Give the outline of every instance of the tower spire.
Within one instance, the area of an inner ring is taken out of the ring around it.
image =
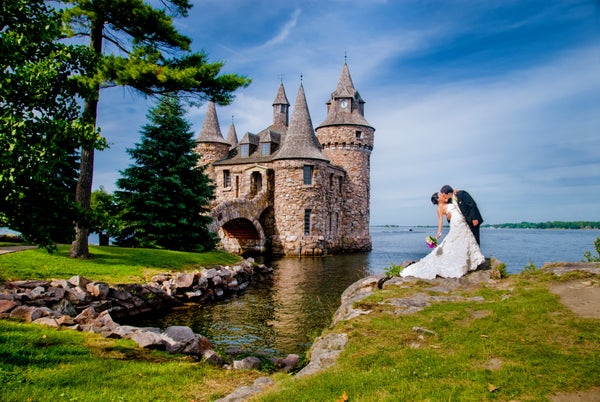
[[[279,125],[288,126],[289,118],[289,110],[290,104],[287,98],[284,87],[283,82],[281,82],[279,86],[277,94],[273,103],[273,125]]]
[[[274,159],[314,159],[327,161],[327,159],[321,151],[321,147],[315,135],[304,91],[303,85],[301,83],[298,93],[291,118],[290,124],[283,145],[277,154]]]
[[[227,142],[232,146],[230,147],[234,147],[238,144],[238,139],[236,130],[233,119],[232,115],[232,120],[229,129],[227,137]]]
[[[220,128],[215,105],[214,101],[209,101],[205,118],[201,129],[197,139],[198,142],[206,142],[227,143],[223,137]]]

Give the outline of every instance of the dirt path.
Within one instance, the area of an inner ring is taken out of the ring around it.
[[[25,245],[21,246],[4,246],[0,247],[0,255],[14,252],[26,250],[33,249],[37,248],[37,246],[28,245]]]
[[[558,295],[562,303],[574,312],[582,317],[596,319],[600,320],[600,264],[587,264],[585,271],[592,272],[596,275],[592,278],[572,280],[563,282],[553,282],[550,286],[550,291]],[[568,392],[563,392],[550,396],[552,402],[600,402],[600,388],[595,387],[587,390]],[[581,264],[566,264],[566,265],[554,267],[550,270],[558,274],[581,268]]]

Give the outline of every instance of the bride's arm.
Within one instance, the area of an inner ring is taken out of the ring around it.
[[[444,214],[443,207],[442,205],[438,205],[437,213],[438,217],[438,231],[436,235],[436,238],[440,238],[442,233],[443,223],[443,218]]]

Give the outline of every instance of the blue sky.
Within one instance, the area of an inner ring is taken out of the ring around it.
[[[204,50],[211,61],[225,61],[224,71],[245,75],[254,80],[250,86],[236,92],[235,102],[216,109],[224,136],[233,118],[240,139],[246,131],[256,133],[272,122],[272,104],[281,79],[293,106],[301,77],[315,128],[325,119],[327,100],[336,86],[346,56],[355,87],[365,101],[365,118],[376,128],[374,149],[371,158],[371,224],[423,225],[436,223],[435,211],[428,198],[444,184],[469,191],[476,200],[487,223],[559,220],[600,220],[600,2],[596,0],[565,1],[503,0],[474,1],[458,0],[413,1],[371,0],[293,1],[255,0],[196,0],[188,18],[175,21],[179,31],[191,38],[193,51]],[[119,172],[131,163],[125,150],[137,143],[152,101],[135,96],[129,89],[115,88],[103,91],[100,98],[99,123],[112,148],[97,153],[93,187],[114,191]],[[196,136],[201,127],[206,108],[191,108],[187,117]]]

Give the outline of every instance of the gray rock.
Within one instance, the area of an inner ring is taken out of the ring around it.
[[[335,364],[340,354],[345,347],[348,341],[347,334],[343,333],[339,334],[329,334],[323,337],[319,337],[314,343],[309,353],[310,357],[310,361],[308,365],[304,367],[301,371],[296,374],[297,377],[301,377],[315,373],[323,369],[330,367]]]
[[[140,330],[132,334],[130,339],[134,341],[141,347],[151,349],[155,349],[164,350],[166,345],[164,340],[162,336],[156,332],[144,330]]]
[[[18,305],[17,303],[11,300],[0,300],[0,313],[7,313],[9,312]]]
[[[297,366],[300,360],[300,356],[296,354],[289,354],[284,358],[277,358],[273,359],[273,362],[280,371],[287,372]]]
[[[85,288],[90,295],[94,297],[104,299],[108,296],[110,287],[107,283],[103,282],[93,282],[86,284]]]
[[[210,349],[203,351],[202,358],[202,360],[210,364],[217,366],[222,366],[224,362],[222,357],[217,354],[214,350]]]
[[[177,275],[176,276],[173,280],[174,285],[179,289],[188,289],[192,287],[194,283],[195,275],[192,273],[181,273]]]
[[[41,317],[32,322],[34,323],[47,326],[52,327],[58,328],[60,325],[55,318],[51,317]]]
[[[234,360],[233,363],[233,369],[238,370],[246,370],[259,369],[261,365],[261,360],[258,358],[253,356],[249,356],[241,360]]]
[[[76,287],[81,287],[79,288],[85,289],[86,285],[91,282],[91,281],[81,276],[77,275],[72,277],[67,282]]]
[[[234,392],[227,396],[223,398],[217,400],[214,402],[240,402],[245,400],[249,398],[253,395],[261,391],[266,387],[271,385],[274,383],[272,379],[268,377],[260,377],[255,380],[252,386],[246,386],[238,387]]]
[[[44,316],[43,310],[41,308],[21,305],[14,308],[10,313],[10,318],[26,322],[32,322]]]

